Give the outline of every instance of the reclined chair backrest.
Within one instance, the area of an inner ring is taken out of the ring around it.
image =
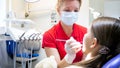
[[[104,65],[103,66],[102,68],[120,68],[120,54],[118,54],[118,55],[114,57],[110,60]]]

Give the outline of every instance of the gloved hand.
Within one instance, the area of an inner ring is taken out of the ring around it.
[[[81,46],[83,46],[79,43],[81,42],[76,41],[72,36],[70,39],[66,41],[65,46],[65,50],[67,54],[66,53],[65,59],[67,63],[71,64],[75,58],[76,57],[76,53],[81,50]]]

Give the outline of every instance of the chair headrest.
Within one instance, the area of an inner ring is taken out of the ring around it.
[[[120,68],[120,54],[118,54],[118,55],[114,57],[110,60],[104,65],[103,66],[102,68]]]

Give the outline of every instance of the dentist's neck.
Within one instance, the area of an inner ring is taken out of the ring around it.
[[[69,26],[64,24],[65,23],[61,23],[61,25],[64,31],[68,37],[70,37],[73,31],[73,26]]]

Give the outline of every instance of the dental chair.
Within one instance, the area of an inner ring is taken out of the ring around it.
[[[103,66],[102,68],[120,68],[120,54],[118,54],[118,55],[114,57],[110,60],[104,65]]]

